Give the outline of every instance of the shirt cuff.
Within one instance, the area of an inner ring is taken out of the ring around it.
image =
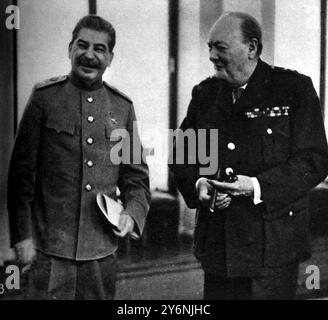
[[[250,178],[253,184],[254,189],[253,200],[254,204],[256,205],[264,201],[261,200],[261,190],[259,182],[257,178],[256,177],[252,177]],[[197,185],[197,182],[196,183]]]
[[[196,191],[198,191],[198,186],[200,181],[203,180],[208,180],[206,178],[202,177],[198,179],[195,184]]]

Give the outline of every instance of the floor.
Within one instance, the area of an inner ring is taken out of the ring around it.
[[[138,256],[138,248],[129,248],[130,255],[124,257],[124,249],[119,260],[120,268],[117,286],[117,292],[116,299],[121,300],[139,300],[158,299],[177,300],[181,299],[192,300],[202,299],[203,273],[198,262],[194,258],[192,252],[192,245],[190,239],[184,239],[178,246],[172,247],[165,250],[159,248],[147,251]],[[300,265],[299,270],[298,289],[297,293],[298,299],[315,299],[328,297],[328,236],[321,236],[313,239],[313,257]],[[320,273],[320,289],[315,288],[311,290],[306,288],[306,281],[310,274],[306,272],[309,266],[317,266]]]
[[[121,248],[118,255],[119,259],[119,270],[118,274],[116,300],[201,300],[203,292],[203,273],[198,262],[194,258],[192,252],[192,241],[190,237],[185,237],[171,245],[163,246],[159,244],[147,249],[143,248],[140,243],[127,243],[121,244]],[[328,236],[321,236],[313,239],[313,254],[311,259],[301,264],[299,270],[299,285],[297,295],[298,299],[328,299]],[[319,267],[320,273],[320,289],[308,290],[305,285],[308,275],[305,270],[311,265]],[[6,295],[0,295],[0,299],[13,300],[17,300],[22,299],[18,292]]]

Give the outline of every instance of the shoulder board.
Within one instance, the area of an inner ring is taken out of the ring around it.
[[[214,76],[210,76],[212,77],[209,77],[200,82],[199,85],[203,85],[208,83],[213,82],[219,81],[219,79]]]
[[[128,102],[133,103],[131,99],[126,95],[116,88],[104,81],[105,82],[103,82],[105,86],[119,95],[128,101]]]
[[[62,82],[66,80],[67,79],[67,75],[65,75],[63,76],[53,77],[49,79],[43,81],[36,84],[35,88],[38,89],[50,86],[54,84]]]
[[[303,75],[298,72],[298,71],[286,68],[274,66],[272,64],[271,68],[272,70],[280,73],[284,73],[296,75]]]

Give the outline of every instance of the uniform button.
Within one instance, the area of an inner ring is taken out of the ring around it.
[[[236,146],[235,145],[234,143],[230,142],[229,144],[228,142],[227,148],[230,150],[234,150]]]
[[[85,188],[87,191],[91,191],[92,188],[90,184],[87,184],[85,187]]]
[[[91,168],[91,166],[92,168],[94,164],[93,163],[90,159],[87,163],[87,166]]]
[[[267,131],[267,132],[270,136],[273,132],[271,128],[268,128]]]
[[[293,216],[293,212],[291,210],[289,213],[289,216]]]
[[[95,100],[91,97],[88,97],[87,100],[90,104],[91,103]]]
[[[93,144],[94,141],[93,138],[92,139],[91,137],[87,139],[87,143],[90,145]]]
[[[87,119],[89,123],[92,123],[94,121],[94,117],[92,116],[88,116],[88,118]]]

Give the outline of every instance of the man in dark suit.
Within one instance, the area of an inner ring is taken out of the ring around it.
[[[180,128],[184,132],[188,129],[218,129],[219,153],[218,164],[221,173],[219,177],[213,174],[207,175],[200,174],[200,169],[205,165],[176,161],[170,166],[178,186],[188,206],[198,210],[195,234],[195,255],[201,261],[205,274],[204,299],[291,299],[295,297],[299,262],[308,258],[310,253],[307,201],[308,192],[326,177],[328,166],[327,144],[318,97],[314,89],[310,78],[294,71],[268,65],[260,59],[262,48],[262,35],[259,23],[250,15],[232,11],[221,16],[212,27],[208,43],[210,59],[216,69],[216,76],[205,80],[194,88],[187,114]],[[211,207],[214,188],[217,192],[213,209]],[[229,180],[233,171],[237,179]],[[172,154],[178,153],[174,146]],[[206,154],[211,153],[207,145]]]
[[[112,61],[115,42],[115,30],[109,22],[94,14],[82,18],[75,27],[69,47],[69,56],[72,66],[70,75],[52,78],[35,86],[24,113],[16,139],[9,170],[8,195],[8,206],[10,222],[11,242],[15,248],[19,259],[23,264],[32,264],[29,274],[29,283],[27,298],[38,299],[112,299],[115,293],[116,255],[118,237],[123,237],[134,232],[142,234],[150,199],[148,169],[146,162],[133,163],[134,151],[142,152],[141,145],[135,126],[136,120],[133,104],[129,98],[113,87],[102,81],[103,74]],[[115,199],[117,186],[120,191],[124,209],[119,219],[118,231],[113,229],[97,207],[96,196],[99,191]],[[120,163],[120,148],[123,155]]]

